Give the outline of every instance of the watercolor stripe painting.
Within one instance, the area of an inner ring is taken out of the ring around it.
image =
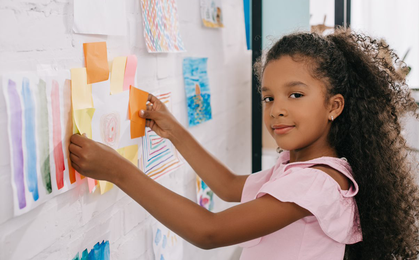
[[[183,161],[175,148],[171,142],[167,139],[162,138],[149,128],[146,128],[146,132],[144,137],[142,139],[142,149],[140,149],[139,162],[139,168],[146,174],[153,179],[157,179],[170,173],[177,169],[182,165],[183,165]],[[171,93],[170,92],[166,93],[154,95],[159,99],[171,110]]]
[[[148,52],[181,52],[186,51],[179,32],[179,24],[177,16],[177,6],[175,0],[141,0],[142,13],[144,29],[144,36]]]
[[[11,178],[14,201],[14,215],[20,215],[31,210],[57,194],[63,193],[73,187],[76,181],[70,170],[67,150],[68,140],[72,132],[71,116],[69,112],[71,108],[71,99],[68,79],[69,71],[61,71],[52,76],[39,77],[36,73],[12,73],[2,76],[2,87],[7,106],[9,143],[11,158]]]

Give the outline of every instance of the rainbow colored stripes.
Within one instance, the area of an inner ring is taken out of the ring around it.
[[[69,114],[66,110],[70,110],[71,105],[70,88],[69,84],[65,84],[65,80],[69,75],[68,71],[61,71],[55,76],[49,76],[42,79],[35,73],[11,73],[3,76],[2,82],[8,117],[8,131],[10,148],[11,172],[12,185],[14,196],[14,212],[16,216],[27,212],[56,195],[64,192],[75,186],[71,184],[76,182],[69,173],[67,163],[68,155],[63,144],[64,140],[69,140],[71,133],[66,130]]]
[[[183,164],[176,149],[170,141],[159,136],[155,132],[148,128],[146,128],[146,133],[142,140],[142,144],[143,146],[141,150],[142,154],[139,156],[140,160],[140,167],[144,172],[146,174],[153,179],[157,179],[177,169]],[[158,95],[156,95],[170,110],[171,92]]]

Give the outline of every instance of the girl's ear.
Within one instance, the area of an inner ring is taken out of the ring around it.
[[[330,108],[328,117],[333,121],[335,119],[342,113],[344,106],[344,97],[340,94],[336,94],[329,99],[329,106]]]

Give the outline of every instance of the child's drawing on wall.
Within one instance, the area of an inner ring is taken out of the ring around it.
[[[207,72],[207,58],[185,58],[183,62],[183,69],[185,89],[187,99],[188,109],[189,126],[194,126],[209,120],[212,119],[212,116],[210,100],[210,93],[208,77]]]
[[[183,259],[183,239],[159,222],[156,222],[153,226],[153,249],[155,257],[154,260],[169,260],[173,259],[174,260]]]
[[[117,148],[117,144],[119,143],[120,127],[120,117],[118,113],[114,112],[115,113],[110,113],[102,116],[100,120],[100,128],[102,141],[106,144],[114,148]]]
[[[196,177],[197,183],[196,181],[197,195],[197,203],[201,206],[205,208],[210,211],[212,211],[214,207],[214,201],[213,196],[214,198],[214,193],[198,175]]]
[[[221,3],[221,1],[219,0],[201,0],[201,16],[204,26],[213,28],[217,28],[224,27],[223,22]]]

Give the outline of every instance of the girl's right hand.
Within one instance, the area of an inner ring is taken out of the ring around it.
[[[139,111],[139,116],[146,119],[146,126],[150,128],[160,136],[164,138],[168,138],[169,139],[174,136],[174,132],[175,132],[177,128],[181,127],[179,123],[169,111],[165,105],[157,98],[151,94],[149,94],[148,99],[149,103],[146,111],[142,110]]]

